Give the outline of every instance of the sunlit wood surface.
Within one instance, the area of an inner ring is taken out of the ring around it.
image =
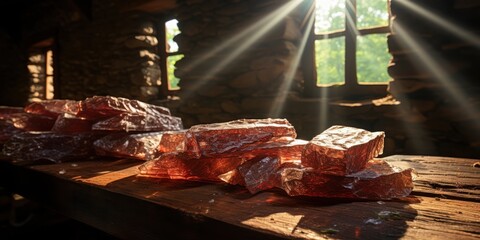
[[[13,165],[7,161],[0,161],[0,183],[12,190],[63,214],[93,226],[121,238],[130,239],[162,239],[162,237],[187,239],[267,239],[274,238],[327,239],[335,238],[348,239],[480,239],[480,169],[473,166],[480,160],[422,156],[391,156],[384,159],[397,166],[415,168],[418,174],[414,191],[409,197],[390,201],[356,201],[336,199],[298,198],[289,197],[280,191],[270,191],[252,195],[243,188],[224,184],[145,179],[136,176],[139,161],[125,160],[85,161],[52,165],[24,166]]]

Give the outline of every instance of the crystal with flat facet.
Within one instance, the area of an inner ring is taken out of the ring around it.
[[[183,153],[187,152],[187,144],[185,131],[168,131],[164,132],[132,133],[113,133],[95,141],[94,145],[97,155],[132,158],[143,160],[151,160],[159,157],[165,153]]]
[[[291,196],[307,196],[318,197],[341,198],[351,198],[368,199],[385,200],[395,198],[404,197],[410,194],[413,188],[414,173],[412,168],[403,170],[392,166],[382,160],[375,159],[368,162],[363,170],[347,176],[339,176],[323,174],[312,168],[298,167],[286,167],[280,169],[281,184],[279,187]]]
[[[64,113],[72,115],[76,115],[80,111],[82,107],[81,105],[81,101],[68,100],[58,99],[54,99],[50,100],[43,100],[40,102],[34,102],[29,104],[24,108],[25,112],[38,115],[50,116],[51,117],[56,117]]]
[[[78,117],[67,113],[65,113],[58,116],[53,126],[51,131],[55,132],[64,133],[86,132],[90,131],[92,130],[92,126],[94,123],[93,121],[82,117]]]
[[[139,167],[139,176],[154,178],[178,179],[202,181],[221,181],[217,176],[234,169],[247,160],[240,158],[223,157],[219,156],[219,157],[192,159],[184,158],[176,154],[164,154],[159,159],[148,161],[143,164]]]
[[[207,157],[230,152],[242,151],[242,149],[247,148],[252,145],[254,146],[259,142],[267,142],[272,139],[285,137],[296,138],[296,133],[294,127],[285,119],[272,119],[243,119],[220,123],[206,124],[197,125],[193,126],[188,130],[196,140],[200,149],[201,155]]]
[[[102,119],[112,117],[121,114],[129,114],[146,116],[150,115],[154,116],[171,115],[170,110],[167,108],[135,100],[120,97],[106,96],[93,96],[82,101],[82,110],[79,114],[83,117],[90,119]]]
[[[172,131],[184,129],[183,128],[182,120],[178,117],[176,117],[159,113],[155,115],[143,114],[139,114],[124,113],[96,122],[92,127],[93,130],[118,131],[134,132],[139,131],[143,132],[152,131]]]
[[[305,149],[302,159],[302,164],[307,167],[310,167],[319,172],[325,174],[344,176],[356,172],[363,170],[368,161],[383,153],[384,139],[385,136],[384,132],[371,132],[357,128],[336,125],[331,127],[312,139]]]
[[[56,118],[48,116],[39,115],[22,112],[23,113],[18,113],[4,114],[0,116],[0,120],[7,124],[11,124],[14,128],[20,129],[24,131],[50,131],[53,126],[56,120]]]

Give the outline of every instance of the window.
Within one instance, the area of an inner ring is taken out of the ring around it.
[[[47,99],[54,99],[54,54],[52,46],[53,39],[48,39],[34,45],[29,52],[28,65],[27,65],[30,75],[30,83],[29,102],[35,102]]]
[[[386,36],[389,32],[389,13],[387,0],[314,0],[313,5],[315,18],[309,50],[314,52],[309,61],[314,71],[306,75],[307,82],[305,88],[307,95],[319,95],[322,88],[326,88],[330,91],[342,93],[345,97],[355,97],[370,94],[385,94],[389,78],[387,71],[387,67],[391,57],[387,49],[387,40]]]
[[[178,45],[173,38],[180,33],[179,29],[177,25],[178,21],[175,19],[164,21],[164,25],[160,32],[160,39],[165,41],[159,45],[164,48],[160,50],[160,59],[162,74],[162,86],[163,92],[165,96],[171,95],[172,91],[180,90],[179,84],[179,80],[174,74],[176,62],[183,58],[183,54],[180,53]]]

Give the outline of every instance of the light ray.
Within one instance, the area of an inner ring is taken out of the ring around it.
[[[185,71],[188,73],[210,58],[227,49],[235,46],[235,49],[224,59],[213,68],[202,70],[206,74],[202,76],[202,79],[198,79],[196,83],[189,87],[188,92],[185,92],[184,97],[188,98],[189,94],[193,93],[208,81],[209,76],[213,76],[227,66],[241,54],[251,46],[259,39],[263,36],[282,20],[287,15],[300,4],[303,0],[293,0],[295,1],[290,1],[269,14],[246,29],[234,36],[217,47],[203,54],[189,65],[185,66]]]
[[[417,123],[413,121],[404,120],[402,128],[406,133],[407,137],[409,138],[412,143],[414,152],[411,154],[426,154],[433,155],[438,154],[434,145],[431,141],[425,141],[430,138],[427,133],[423,128],[420,123]],[[411,116],[412,110],[408,108],[412,105],[408,98],[402,94],[397,94],[397,99],[401,99],[401,104],[398,105],[397,114],[402,117]],[[395,87],[400,88],[402,87],[398,85]],[[401,89],[400,92],[404,92]]]
[[[425,68],[442,86],[446,92],[466,114],[468,116],[473,119],[479,118],[479,111],[472,106],[472,103],[466,99],[465,94],[456,83],[458,79],[453,79],[446,70],[450,66],[443,60],[444,59],[433,51],[427,51],[428,45],[421,41],[420,39],[416,38],[399,24],[397,24],[393,30],[400,39],[400,44],[404,45],[408,49],[412,49],[415,56],[419,61],[419,64]]]
[[[353,5],[352,2],[347,0],[346,3],[346,9],[345,7],[346,15],[346,23],[350,28],[352,30],[351,32],[353,37],[359,36],[360,34],[356,26],[356,19],[353,18],[351,14],[352,12],[356,12],[355,8],[357,7]],[[351,11],[348,9],[352,9]]]
[[[329,116],[329,92],[329,88],[324,88],[321,88],[321,102],[319,108],[320,106],[320,119],[319,126],[321,131],[322,131],[328,128]]]
[[[279,98],[278,101],[280,104],[280,106],[276,106],[272,105],[269,111],[269,116],[274,117],[279,117],[283,110],[285,102],[287,95],[298,69],[298,67],[308,39],[311,33],[314,21],[313,12],[313,8],[312,8],[307,15],[308,21],[305,27],[306,31],[303,35],[296,53],[292,60],[290,65],[286,72],[285,76],[281,85],[277,93]]]
[[[473,45],[478,48],[480,48],[480,36],[477,35],[463,28],[462,27],[444,19],[419,5],[411,1],[402,0],[398,0],[397,2],[427,19],[432,22],[440,26],[454,35]]]

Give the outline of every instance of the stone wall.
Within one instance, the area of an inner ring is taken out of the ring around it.
[[[175,39],[179,45],[179,51],[184,54],[184,58],[177,63],[175,73],[181,80],[180,85],[182,89],[180,95],[182,101],[179,111],[187,125],[198,123],[225,121],[243,117],[265,117],[268,113],[268,109],[263,109],[257,112],[251,107],[251,100],[257,98],[271,99],[277,96],[286,96],[291,89],[282,88],[293,60],[298,53],[298,43],[301,37],[300,29],[301,17],[293,13],[283,14],[295,8],[294,1],[211,1],[179,1],[179,12],[177,17],[181,33]],[[292,86],[301,85],[303,78],[299,75],[294,75]]]
[[[94,95],[114,95],[148,101],[159,98],[160,70],[158,52],[157,26],[159,19],[147,13],[128,11],[124,8],[126,2],[119,0],[105,1],[97,0],[91,1],[91,5],[80,5],[85,3],[70,0],[62,1],[48,0],[33,3],[19,16],[25,24],[21,26],[21,40],[14,43],[20,47],[18,53],[14,58],[28,59],[28,55],[32,50],[31,46],[48,38],[53,38],[55,43],[55,69],[56,93],[55,98],[82,99]],[[23,64],[17,62],[17,66],[23,70],[27,70],[27,63]],[[8,66],[9,62],[0,60],[2,66]],[[16,83],[20,77],[15,77],[10,81]],[[9,47],[0,42],[0,47]],[[28,88],[28,76],[25,84]],[[134,4],[134,0],[127,3]]]
[[[418,133],[413,137],[406,136],[410,145],[425,145],[429,152],[447,155],[461,155],[480,156],[480,97],[479,93],[480,87],[479,81],[480,77],[480,42],[478,25],[480,21],[480,3],[476,1],[450,1],[412,0],[402,4],[401,1],[392,0],[391,11],[393,16],[392,25],[393,34],[389,35],[388,42],[390,52],[393,57],[389,72],[395,81],[391,82],[389,89],[396,99],[402,101],[402,107],[407,114],[416,116],[417,120],[412,124],[409,130]],[[425,11],[431,13],[431,16],[423,15]]]
[[[28,102],[29,80],[29,74],[27,68],[27,57],[20,45],[13,40],[12,37],[5,33],[0,31],[0,84],[0,105],[13,106],[23,106]]]
[[[121,16],[117,14],[98,16],[94,16],[93,20],[74,24],[63,30],[59,37],[59,43],[61,47],[59,67],[61,83],[61,97],[71,99],[82,99],[88,96],[97,95],[112,95],[137,99],[147,101],[158,98],[158,94],[160,82],[160,75],[159,58],[157,52],[156,24],[154,19],[145,14],[139,13],[128,13]]]
[[[149,14],[137,12],[122,12],[122,1],[93,1],[91,12],[91,18],[75,22],[62,29],[59,36],[59,44],[61,49],[59,58],[62,59],[59,63],[61,84],[61,98],[80,99],[94,95],[112,95],[137,99],[147,101],[158,98],[158,94],[160,82],[160,70],[157,49],[156,25],[157,20]]]

